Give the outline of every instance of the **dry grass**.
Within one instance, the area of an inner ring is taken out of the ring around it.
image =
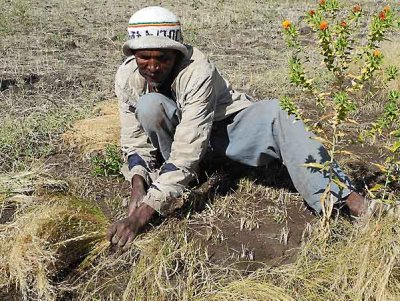
[[[397,217],[382,217],[377,219],[367,219],[355,225],[341,220],[337,221],[331,237],[327,240],[319,240],[318,234],[310,240],[305,247],[301,256],[297,262],[292,273],[292,283],[288,282],[289,287],[295,286],[296,296],[303,297],[307,300],[320,300],[321,293],[329,300],[395,300],[399,298],[400,288],[398,269],[400,261],[398,226]]]
[[[215,223],[223,218],[233,220],[236,231],[256,229],[261,224],[260,215],[266,214],[286,228],[288,202],[299,202],[299,197],[282,189],[265,188],[248,180],[241,181],[235,194],[217,198],[203,213],[192,215],[190,220],[172,218],[136,240],[129,251],[123,254],[114,253],[102,238],[108,223],[103,212],[90,202],[67,195],[68,186],[65,181],[55,180],[51,173],[37,171],[38,160],[43,162],[68,144],[86,153],[118,140],[118,115],[114,101],[96,108],[96,104],[113,98],[113,80],[116,69],[122,58],[120,47],[125,38],[127,20],[132,12],[146,5],[158,5],[160,1],[108,1],[98,4],[77,0],[70,1],[34,2],[28,0],[0,1],[3,13],[0,17],[1,58],[0,127],[0,218],[7,217],[0,225],[0,297],[33,300],[52,300],[70,295],[73,300],[323,300],[400,300],[399,228],[397,219],[383,217],[354,224],[339,219],[332,227],[332,235],[327,239],[315,224],[300,255],[295,263],[278,267],[265,267],[251,273],[213,262],[208,253],[207,245],[223,239],[223,234]],[[285,18],[295,20],[312,5],[305,1],[178,1],[165,0],[161,3],[181,16],[186,41],[208,53],[223,75],[238,89],[247,91],[260,98],[294,95],[297,91],[287,84],[286,67],[287,54],[280,36],[280,22]],[[64,177],[78,191],[83,191],[92,201],[108,189],[88,176],[83,179],[78,172],[74,171]],[[367,119],[383,110],[381,98],[370,97],[362,106],[357,120]],[[399,64],[398,36],[393,41],[383,43],[382,52],[391,63]],[[201,238],[195,225],[205,225],[210,229],[209,240]],[[276,202],[271,206],[263,207],[264,199]],[[363,1],[365,7],[375,5],[375,1]],[[313,104],[303,98],[306,109]],[[86,120],[72,124],[75,120],[89,116]],[[391,87],[399,88],[400,83],[396,80]],[[383,145],[378,142],[374,145],[381,151]],[[109,206],[115,215],[114,203]],[[17,169],[23,173],[9,173]]]
[[[81,284],[76,299],[82,300],[191,300],[200,290],[212,286],[210,266],[206,261],[206,255],[204,249],[199,246],[196,241],[190,238],[187,231],[187,222],[172,219],[147,235],[137,239],[132,246],[130,251],[120,256],[116,255],[112,256],[106,253],[97,259],[99,263],[85,272],[77,282]]]
[[[86,154],[105,149],[106,145],[110,144],[119,145],[120,129],[118,107],[117,103],[115,100],[109,101],[99,104],[94,110],[99,113],[97,117],[90,118],[77,121],[70,130],[63,134],[64,143],[74,148],[78,148],[82,152]]]
[[[331,234],[328,239],[316,224],[311,232],[306,234],[308,240],[295,263],[278,267],[265,267],[251,273],[244,273],[233,266],[222,266],[210,260],[207,248],[189,226],[204,221],[211,226],[218,216],[242,217],[251,221],[253,212],[259,208],[257,200],[266,199],[281,199],[280,191],[276,189],[266,189],[249,181],[242,180],[236,193],[229,197],[218,197],[211,209],[193,216],[190,221],[172,218],[135,240],[129,251],[123,254],[112,251],[102,239],[107,222],[99,210],[71,197],[24,197],[16,196],[6,201],[20,204],[12,222],[3,225],[1,230],[0,267],[2,274],[8,276],[0,281],[3,288],[13,283],[30,299],[52,300],[63,291],[70,291],[77,300],[263,300],[397,300],[400,295],[400,229],[396,218],[385,216],[374,219],[359,220],[356,224],[340,219],[334,221]],[[88,259],[81,264],[74,277],[61,284],[54,279],[70,263],[80,259],[83,254],[89,254]],[[215,237],[207,241],[214,241]]]
[[[400,239],[397,218],[383,217],[377,219],[361,221],[355,225],[342,220],[337,221],[333,228],[332,236],[328,240],[324,238],[316,227],[310,239],[305,246],[296,263],[276,268],[267,268],[261,269],[243,278],[224,285],[218,285],[208,292],[204,292],[197,300],[383,300],[398,300],[400,296],[400,276],[399,272],[400,256]]]
[[[187,221],[172,219],[135,241],[129,252],[122,255],[114,255],[104,252],[93,267],[87,270],[74,284],[81,283],[79,298],[85,300],[156,300],[317,300],[398,300],[400,293],[400,239],[397,218],[382,216],[378,218],[361,220],[354,224],[339,218],[332,223],[331,235],[327,238],[316,223],[311,232],[306,234],[308,240],[295,263],[277,267],[265,267],[251,273],[244,273],[233,266],[223,266],[213,263],[209,258],[206,246],[200,244],[197,236],[188,227]],[[213,221],[212,217],[224,206],[225,200],[218,200],[215,205],[214,209],[193,217],[191,223],[202,220]],[[257,186],[253,191],[253,196],[257,195]],[[233,208],[230,214],[235,214],[237,209]],[[252,207],[249,202],[246,207]]]
[[[51,191],[65,191],[66,184],[61,181],[50,180],[39,173],[32,173],[20,175],[16,174],[6,179],[2,178],[1,185],[9,188],[6,194],[0,199],[2,208],[0,218],[5,214],[7,209],[12,213],[5,223],[0,224],[0,285],[3,295],[13,288],[17,288],[18,295],[25,299],[34,300],[55,300],[61,288],[57,284],[63,274],[90,252],[95,244],[103,239],[105,231],[109,222],[99,208],[89,203],[70,196],[60,194],[50,195]],[[18,186],[18,190],[12,188]]]
[[[22,173],[16,173],[0,174],[0,196],[3,196],[3,199],[8,196],[12,196],[18,194],[30,195],[36,191],[41,191],[64,192],[68,190],[68,185],[65,181],[53,179],[47,172],[38,167],[36,169],[28,170]]]

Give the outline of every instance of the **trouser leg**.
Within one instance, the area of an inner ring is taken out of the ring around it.
[[[277,100],[258,102],[238,113],[234,118],[232,123],[228,125],[225,138],[214,136],[211,141],[213,146],[226,144],[225,155],[231,159],[252,166],[265,166],[274,159],[280,159],[287,168],[294,185],[297,190],[303,197],[311,208],[318,212],[322,210],[320,198],[329,182],[329,173],[304,167],[303,164],[313,162],[323,163],[330,159],[326,150],[320,142],[310,137],[314,135],[306,130],[304,124],[293,116],[289,116],[286,111],[281,109]],[[338,200],[347,196],[351,191],[339,188],[336,184],[332,184],[331,192]],[[333,171],[340,179],[350,187],[350,181],[337,165]]]
[[[174,135],[175,129],[179,122],[179,111],[175,102],[171,99],[159,93],[149,93],[140,97],[137,104],[135,113],[138,120],[153,146],[159,150],[165,161],[169,158]]]

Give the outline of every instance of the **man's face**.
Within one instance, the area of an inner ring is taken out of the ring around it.
[[[152,87],[159,87],[168,80],[172,72],[177,59],[177,51],[169,49],[148,49],[144,50],[138,50],[134,53],[139,72],[146,80]]]

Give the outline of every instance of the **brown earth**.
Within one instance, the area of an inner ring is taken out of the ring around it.
[[[256,268],[267,265],[272,266],[280,265],[294,262],[297,254],[302,244],[304,237],[304,232],[309,224],[315,220],[315,216],[301,204],[293,204],[287,208],[287,220],[282,223],[277,223],[273,216],[261,213],[259,217],[259,223],[258,228],[251,230],[240,230],[239,223],[228,218],[220,219],[215,223],[215,227],[224,234],[222,242],[211,242],[207,247],[211,260],[220,264],[231,264],[236,263],[237,268],[254,270]],[[285,236],[285,231],[287,231],[287,239]],[[260,200],[267,204],[266,200]]]

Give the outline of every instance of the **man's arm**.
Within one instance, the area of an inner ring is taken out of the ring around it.
[[[128,103],[136,103],[138,96],[138,92],[126,85],[126,80],[127,76],[125,68],[121,66],[116,75],[115,87],[115,91],[119,101],[119,108],[121,128],[121,146],[127,168],[123,174],[131,184],[131,198],[128,210],[128,217],[118,221],[111,226],[107,234],[107,239],[121,247],[126,246],[131,242],[140,230],[148,221],[155,212],[148,206],[138,206],[139,203],[146,194],[146,191],[151,182],[149,172],[155,159],[155,148],[148,142],[147,137],[141,128],[136,118],[134,108]]]
[[[206,152],[213,122],[216,102],[216,97],[213,84],[214,71],[214,67],[210,64],[208,69],[203,70],[203,72],[195,71],[187,76],[188,80],[180,83],[186,85],[185,93],[180,95],[184,100],[182,108],[182,117],[180,122],[176,129],[172,145],[170,157],[161,168],[158,179],[152,183],[142,201],[153,208],[162,215],[166,215],[183,205],[183,196],[187,186],[196,176],[198,165],[203,156]]]
[[[136,118],[134,108],[124,102],[119,101],[120,120],[121,128],[121,147],[128,170],[124,172],[124,176],[130,183],[134,175],[140,175],[149,186],[151,182],[149,174],[155,162],[155,156],[156,150],[148,141],[147,135],[144,132]]]

